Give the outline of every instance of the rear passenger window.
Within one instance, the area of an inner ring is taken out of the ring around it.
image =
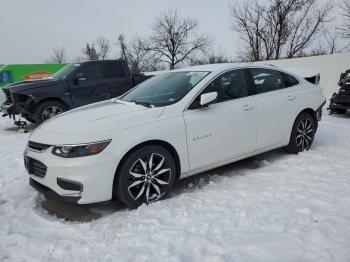
[[[284,73],[282,73],[283,78],[285,87],[291,87],[299,84],[299,81],[294,77],[288,74]]]
[[[255,69],[250,69],[251,74],[258,93],[262,93],[267,92],[278,90],[284,88],[284,81],[280,72],[273,70],[266,69],[260,68],[253,68]]]
[[[105,62],[107,63],[103,63],[99,64],[97,68],[98,74],[101,78],[114,78],[123,77],[124,75],[124,71],[122,66],[121,63],[117,62]]]

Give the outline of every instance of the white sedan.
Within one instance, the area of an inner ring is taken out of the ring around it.
[[[67,201],[83,204],[105,201],[116,197],[128,207],[134,208],[144,203],[149,203],[165,198],[177,180],[192,175],[276,148],[285,147],[288,152],[295,153],[311,148],[321,114],[321,109],[325,101],[320,88],[300,77],[274,67],[238,64],[217,64],[191,67],[161,74],[142,83],[121,97],[71,110],[40,125],[31,135],[24,155],[25,165],[30,177],[30,184],[49,198],[57,198]]]

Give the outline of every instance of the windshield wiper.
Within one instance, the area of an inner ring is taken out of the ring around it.
[[[129,102],[133,102],[133,103],[141,105],[147,107],[151,108],[155,106],[147,102],[138,101],[132,100]]]

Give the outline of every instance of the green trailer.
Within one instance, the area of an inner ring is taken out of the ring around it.
[[[9,65],[4,65],[0,67],[0,88],[9,84],[21,81],[30,80],[36,80],[41,79],[45,77],[49,77],[67,64],[11,64]]]

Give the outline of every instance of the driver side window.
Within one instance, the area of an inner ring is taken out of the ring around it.
[[[190,108],[195,108],[199,106],[200,95],[207,93],[214,92],[218,92],[218,96],[216,102],[214,103],[218,103],[230,100],[246,97],[249,95],[249,88],[244,70],[240,69],[236,69],[238,70],[233,70],[225,73],[219,76],[210,83],[201,93],[196,99],[193,104]]]
[[[92,64],[86,64],[78,70],[76,74],[79,78],[82,77],[87,79],[85,80],[96,80],[97,78],[96,69],[95,71],[95,66]]]

